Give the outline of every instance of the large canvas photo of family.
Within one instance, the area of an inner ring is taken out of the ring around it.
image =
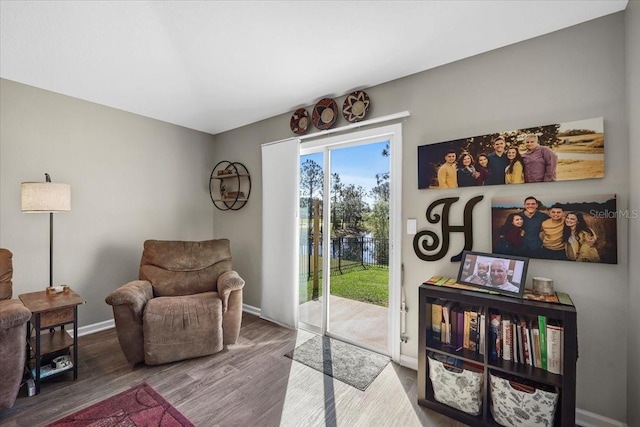
[[[433,144],[418,146],[418,189],[436,189],[494,185],[518,184],[601,178],[605,177],[604,152],[604,119],[596,118],[499,132]]]
[[[617,207],[615,194],[601,195],[550,197],[537,196],[517,197],[496,197],[492,199],[492,253],[521,256],[531,258],[584,262],[617,264]]]

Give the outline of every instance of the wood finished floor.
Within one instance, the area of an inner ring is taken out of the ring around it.
[[[22,388],[14,407],[0,413],[0,425],[4,427],[31,427],[44,425],[140,383],[145,380],[194,423],[200,427],[255,426],[353,427],[358,426],[419,426],[458,427],[463,425],[417,405],[416,372],[390,363],[365,392],[356,389],[288,358],[283,355],[312,336],[307,332],[290,330],[245,313],[238,343],[215,355],[158,366],[138,365],[132,369],[121,354],[114,328],[79,338],[79,376],[75,382],[70,374],[43,382],[40,395],[26,397],[26,387]]]

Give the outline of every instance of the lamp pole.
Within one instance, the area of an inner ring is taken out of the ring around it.
[[[49,286],[52,287],[53,285],[53,212],[49,212],[50,220],[50,245],[49,268]],[[45,173],[46,182],[50,184],[51,180],[49,173]]]
[[[49,286],[52,287],[53,285],[53,213],[51,212],[49,213],[50,219],[50,246],[49,267]]]

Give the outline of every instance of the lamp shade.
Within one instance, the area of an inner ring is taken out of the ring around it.
[[[69,184],[46,182],[23,182],[21,185],[21,208],[22,212],[31,213],[42,213],[71,211],[70,206],[71,194]]]

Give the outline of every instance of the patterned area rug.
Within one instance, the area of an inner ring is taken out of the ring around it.
[[[304,364],[314,369],[363,391],[370,385],[391,360],[387,357],[328,337],[323,337],[318,335],[310,339],[285,355],[287,357]]]
[[[83,427],[89,426],[94,427],[120,426],[125,427],[149,426],[168,427],[196,427],[147,383],[143,383],[130,389],[106,399],[100,402],[48,425],[45,427],[60,427],[64,426]]]

